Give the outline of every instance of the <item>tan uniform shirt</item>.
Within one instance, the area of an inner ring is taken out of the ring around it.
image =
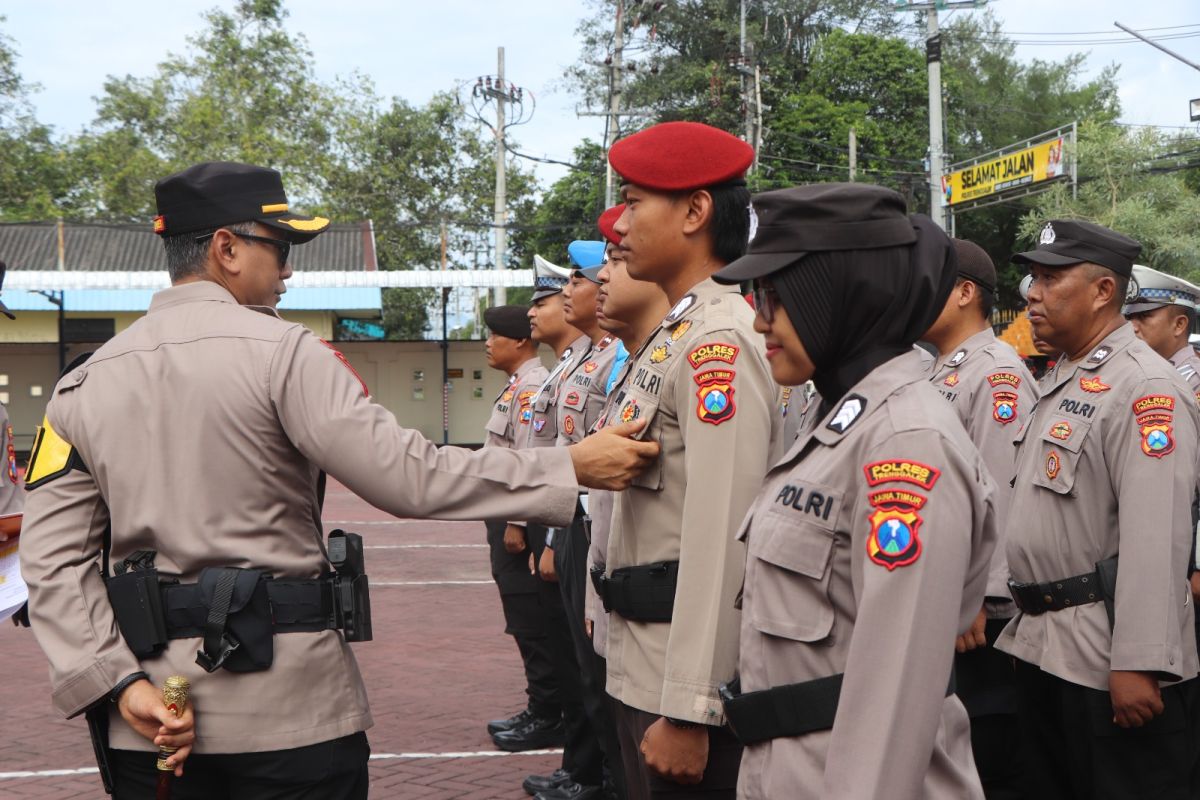
[[[1192,390],[1196,400],[1200,404],[1200,359],[1191,344],[1187,344],[1173,355],[1169,360]]]
[[[518,442],[524,439],[525,426],[530,424],[531,414],[526,417],[523,413],[532,409],[532,401],[541,385],[550,374],[536,355],[520,365],[496,399],[493,410],[486,426],[487,436],[484,446],[518,449]]]
[[[526,440],[521,447],[554,447],[558,439],[558,418],[556,410],[565,377],[590,351],[592,344],[588,337],[580,336],[562,353],[557,364],[540,386],[532,401],[532,405],[528,413],[529,421],[524,432]]]
[[[1016,451],[1013,440],[1022,423],[1034,409],[1038,395],[1036,382],[1014,349],[1008,344],[997,339],[990,327],[966,339],[960,346],[937,360],[929,380],[950,404],[983,458],[997,491],[998,530],[1002,532],[1010,508]],[[987,587],[988,617],[1009,619],[1015,612],[1007,585],[1008,569],[1002,540],[995,549]]]
[[[277,577],[314,578],[326,570],[317,493],[318,470],[324,470],[371,504],[398,516],[455,519],[506,518],[534,510],[548,524],[565,524],[572,519],[578,491],[569,454],[563,448],[537,453],[436,447],[367,398],[366,388],[341,356],[299,324],[284,322],[272,310],[241,307],[225,289],[203,280],[156,293],[146,316],[106,343],[89,361],[58,382],[46,413],[51,427],[76,449],[89,471],[73,470],[29,491],[21,553],[34,631],[50,662],[54,707],[73,716],[102,698],[125,676],[144,669],[158,686],[172,673],[189,677],[197,716],[196,753],[260,752],[302,746],[364,730],[372,724],[366,693],[351,649],[335,631],[275,635],[273,666],[267,671],[237,674],[222,670],[207,675],[195,662],[199,639],[172,640],[162,656],[138,663],[121,638],[98,571],[104,527],[111,521],[113,564],[139,549],[157,549],[159,572],[188,583],[209,565],[264,568]],[[112,743],[118,749],[153,749],[113,712]]]
[[[617,351],[616,340],[610,333],[591,346],[564,371],[558,395],[556,427],[558,445],[568,445],[581,441],[596,422],[604,405],[606,397],[605,388],[612,369]]]
[[[0,456],[3,460],[0,475],[0,515],[21,513],[24,503],[24,491],[18,478],[17,463],[12,428],[5,407],[0,403]]]
[[[615,392],[606,424],[647,418],[645,437],[660,443],[661,457],[625,490],[617,495],[607,552],[607,570],[677,559],[681,563],[671,623],[630,622],[614,614],[609,619],[607,692],[624,704],[655,714],[711,724],[724,721],[716,687],[735,672],[739,618],[734,602],[744,570],[744,548],[733,537],[772,460],[772,444],[779,441],[778,393],[765,358],[762,337],[752,330],[754,313],[734,287],[720,286],[710,279],[699,283],[680,301],[641,350],[629,358],[634,365],[622,387]]]
[[[1092,572],[1096,563],[1120,554],[1113,633],[1103,603],[1097,602],[1031,616],[1018,613],[999,638],[996,647],[1071,683],[1107,692],[1111,670],[1148,671],[1166,680],[1188,679],[1197,675],[1197,656],[1187,569],[1192,540],[1191,503],[1196,484],[1198,414],[1196,404],[1176,371],[1133,334],[1132,326],[1124,323],[1078,363],[1061,360],[1046,378],[1038,406],[1019,434],[1015,489],[1005,537],[1011,577],[1018,582],[1046,582]]]
[[[749,546],[742,604],[740,680],[745,693],[844,673],[844,680],[833,729],[751,745],[745,749],[739,776],[739,799],[813,798],[825,800],[983,798],[972,757],[967,713],[956,695],[947,696],[955,636],[969,625],[982,603],[995,534],[994,488],[981,459],[961,426],[945,424],[940,400],[925,379],[919,356],[909,352],[883,364],[859,383],[770,471],[739,535]]]

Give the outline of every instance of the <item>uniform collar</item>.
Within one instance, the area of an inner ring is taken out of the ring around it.
[[[542,365],[541,359],[536,356],[530,358],[519,366],[514,374],[510,378],[510,383],[515,384],[537,367]]]
[[[1091,371],[1099,369],[1109,362],[1116,354],[1126,349],[1137,340],[1130,323],[1124,322],[1076,363],[1063,358],[1058,361],[1048,383],[1042,393],[1048,393],[1070,380],[1079,369]]]
[[[943,355],[939,355],[935,368],[935,372],[947,367],[955,368],[960,367],[969,358],[971,354],[989,344],[996,339],[992,329],[988,327],[972,335],[960,343],[958,347]]]
[[[236,298],[225,288],[210,280],[199,280],[172,286],[154,293],[147,312],[149,314],[179,305],[197,302],[219,302],[238,305]],[[253,305],[242,306],[272,316],[278,317],[277,311],[269,307]]]
[[[920,365],[920,353],[909,351],[886,362],[873,370],[858,383],[853,386],[825,416],[812,431],[811,436],[827,446],[835,445],[848,434],[862,427],[864,419],[868,418],[884,405],[885,400],[904,386],[926,380]],[[803,435],[799,440],[807,440]]]
[[[665,329],[673,327],[696,312],[699,308],[714,299],[727,294],[738,294],[737,286],[720,284],[709,278],[693,286],[672,308],[664,318],[660,326]]]
[[[1171,364],[1177,367],[1184,364],[1195,356],[1195,352],[1190,344],[1186,344],[1172,356],[1169,360]]]

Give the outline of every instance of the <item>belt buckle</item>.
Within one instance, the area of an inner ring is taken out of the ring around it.
[[[221,639],[219,652],[214,658],[203,648],[197,651],[196,663],[205,669],[207,673],[212,673],[221,668],[225,662],[240,646],[240,642],[225,632]]]

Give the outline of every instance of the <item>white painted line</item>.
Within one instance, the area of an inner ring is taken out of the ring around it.
[[[416,520],[402,519],[361,521],[349,520],[334,520],[322,519],[323,524],[329,526],[352,526],[375,525],[396,525],[419,524],[429,524],[437,522],[432,520]]]
[[[421,544],[374,545],[365,545],[363,549],[424,549],[428,548],[455,549],[485,549],[489,546],[485,544]]]
[[[410,759],[414,760],[457,759],[494,757],[562,755],[563,749],[543,749],[515,753],[500,751],[450,752],[436,753],[420,752],[371,754],[370,760],[391,760]],[[97,774],[98,770],[95,766],[86,768],[31,771],[0,772],[0,780],[31,779]]]
[[[373,587],[380,586],[386,587],[409,586],[453,586],[476,585],[491,585],[495,582],[492,580],[469,580],[447,581],[378,581],[372,579],[369,584]]]
[[[563,753],[563,749],[541,749],[514,753],[501,751],[450,752],[442,753],[390,753],[374,754],[370,755],[371,760],[417,759],[458,759],[488,757],[529,756],[559,755]]]

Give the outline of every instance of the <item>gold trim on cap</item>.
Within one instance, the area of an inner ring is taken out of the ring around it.
[[[329,219],[322,217],[315,217],[311,219],[281,219],[273,220],[273,222],[284,224],[298,231],[318,231],[322,230],[329,225]]]
[[[287,203],[279,203],[275,204],[265,204],[261,206],[262,213],[278,213],[287,212],[289,207]]]

